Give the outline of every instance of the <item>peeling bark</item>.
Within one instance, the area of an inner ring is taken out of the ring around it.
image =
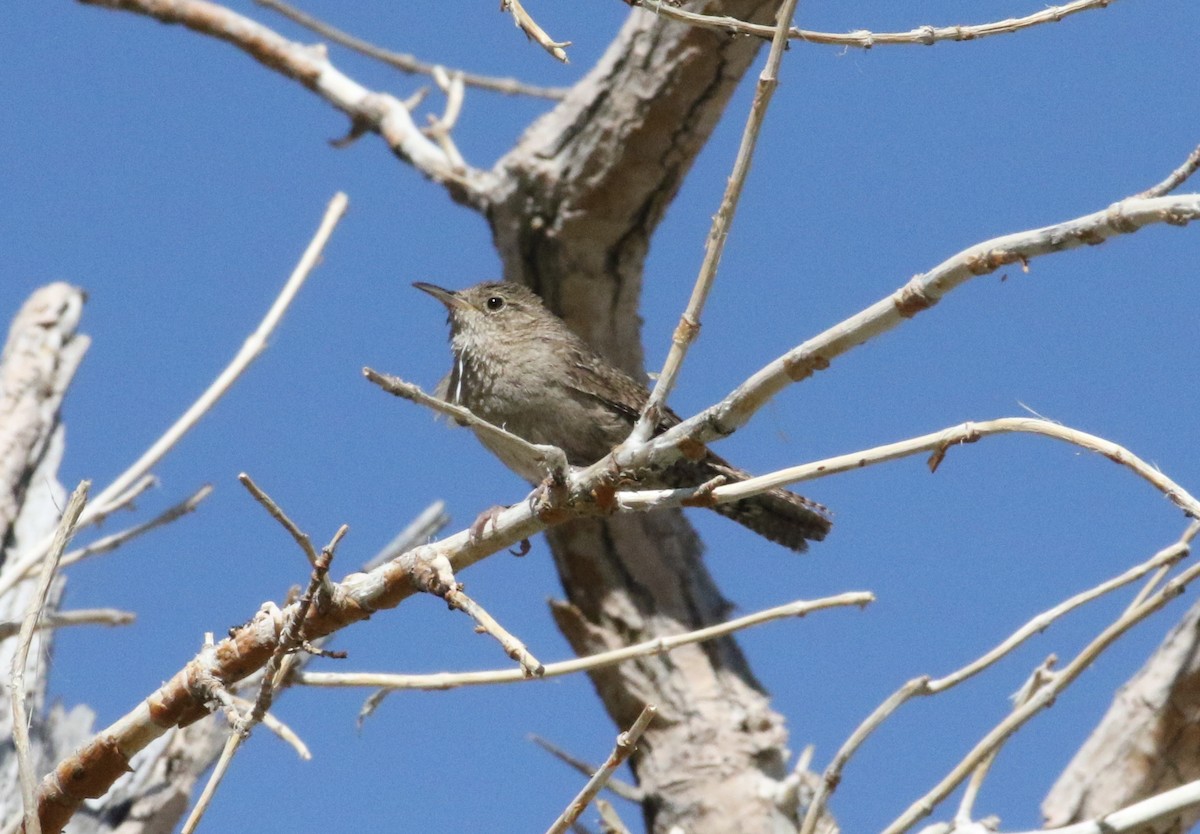
[[[0,570],[17,562],[26,550],[37,546],[54,531],[67,495],[56,478],[64,449],[64,431],[59,418],[63,397],[88,345],[88,338],[77,332],[83,301],[83,292],[62,282],[38,289],[15,316],[0,361]],[[40,773],[50,768],[91,732],[91,712],[82,708],[67,715],[58,710],[47,716],[44,711],[53,631],[35,632],[24,674],[32,758]],[[6,820],[21,812],[17,760],[11,743],[0,746],[0,820]],[[0,621],[21,621],[35,591],[36,575],[0,597]],[[0,640],[0,679],[7,684],[18,642],[15,638]],[[12,738],[12,710],[6,685],[0,698],[0,737]],[[64,588],[61,577],[52,584],[45,609],[55,610]]]
[[[1176,625],[1146,664],[1121,688],[1104,717],[1051,789],[1041,808],[1048,827],[1056,827],[1094,818],[1200,778],[1200,603]],[[1194,809],[1139,830],[1145,834],[1169,834],[1190,829],[1200,818],[1200,810]]]
[[[56,476],[65,449],[61,410],[63,399],[90,341],[78,331],[85,294],[80,289],[57,282],[37,290],[16,315],[0,363],[0,543],[0,568],[15,565],[27,550],[38,546],[54,532],[66,495]],[[196,779],[214,760],[224,739],[221,725],[215,722],[206,722],[173,732],[137,757],[135,772],[126,775],[102,799],[83,808],[72,821],[73,834],[164,834],[174,829],[187,806]],[[36,631],[25,674],[34,768],[41,774],[51,769],[94,735],[94,713],[86,707],[45,709],[53,630]],[[16,757],[11,744],[0,745],[0,822],[21,814]],[[35,574],[0,598],[0,621],[20,621],[37,582]],[[17,640],[0,640],[0,680],[7,680]],[[0,702],[0,737],[11,737],[11,708],[6,688]],[[55,609],[66,584],[60,576],[52,587],[46,610]]]

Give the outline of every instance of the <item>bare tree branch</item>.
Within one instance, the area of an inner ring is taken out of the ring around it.
[[[733,433],[782,389],[828,368],[832,361],[936,305],[945,295],[975,277],[992,273],[1011,263],[1027,264],[1035,257],[1092,245],[1157,224],[1183,226],[1200,217],[1200,193],[1145,199],[1129,197],[1104,210],[1053,225],[1002,236],[971,246],[921,275],[917,275],[896,292],[812,338],[762,368],[720,402],[636,448],[627,446],[599,465],[638,470],[652,460],[662,465],[678,454],[680,444],[705,443]],[[663,457],[663,447],[676,449]]]
[[[274,649],[286,615],[266,611],[219,646],[197,658],[146,702],[155,704],[154,732],[143,723],[149,713],[136,710],[100,735],[106,744],[85,746],[78,756],[63,764],[43,784],[40,797],[43,814],[54,811],[47,828],[68,817],[71,809],[81,800],[74,781],[65,782],[61,775],[81,768],[116,775],[126,768],[129,756],[165,728],[203,713],[205,707],[197,702],[193,682],[201,678],[230,684],[266,661]],[[333,590],[328,610],[310,613],[304,634],[315,638],[362,618],[366,612],[395,605],[415,589],[411,579],[414,561],[446,557],[457,571],[501,547],[515,543],[543,526],[526,501],[498,514],[481,536],[468,530],[433,545],[419,548],[367,574],[352,575]],[[1102,220],[1083,218],[1086,222],[1128,232],[1143,224],[1200,212],[1200,199],[1190,196],[1136,202],[1124,211],[1116,210]],[[1048,229],[1000,239],[1009,242],[1009,248],[981,245],[959,257],[968,262],[1008,262],[1020,256],[1012,253],[1043,248],[1053,252],[1068,245],[1060,240],[1044,241]],[[916,281],[897,296],[907,298],[923,284]],[[1162,591],[1140,606],[1139,612],[1163,597]],[[932,287],[944,291],[955,284],[931,282]],[[878,304],[859,317],[873,314],[883,317]],[[899,304],[888,299],[887,311],[895,314]],[[1076,230],[1081,221],[1063,225]],[[1077,240],[1080,231],[1068,240]]]
[[[449,523],[450,519],[445,510],[445,502],[438,500],[432,503],[402,531],[364,565],[363,570],[369,571],[408,550],[427,542]]]
[[[532,468],[542,468],[557,481],[563,480],[569,467],[565,453],[555,446],[531,443],[516,435],[479,417],[465,407],[428,394],[418,386],[394,376],[380,373],[370,368],[363,368],[363,375],[370,381],[389,393],[427,407],[442,415],[450,417],[461,425],[468,426],[487,435],[492,442],[505,448],[507,453],[530,462]]]
[[[812,834],[817,828],[828,798],[840,783],[843,770],[850,759],[873,732],[905,703],[915,697],[933,695],[954,687],[988,667],[1063,616],[1080,606],[1131,583],[1151,572],[1171,565],[1188,555],[1192,541],[1200,531],[1200,522],[1193,522],[1175,543],[1155,554],[1151,558],[1120,575],[1076,595],[1033,618],[993,649],[959,669],[938,679],[923,675],[907,682],[877,707],[854,731],[841,746],[826,769],[804,818],[801,834]],[[1131,617],[1147,603],[1148,597],[1137,605],[1126,610],[1122,617]]]
[[[63,396],[89,344],[88,337],[76,333],[82,311],[83,292],[65,283],[55,283],[42,288],[31,296],[14,318],[0,360],[0,570],[3,578],[16,571],[6,558],[16,536],[13,528],[31,480],[30,475],[45,456],[58,426],[58,415]],[[30,567],[39,564],[41,558],[26,559]]]
[[[17,632],[31,604],[40,596],[32,576],[23,580],[12,576],[26,555],[44,539],[52,538],[67,498],[56,476],[65,449],[65,431],[60,419],[63,399],[90,341],[78,331],[84,298],[82,290],[64,283],[54,283],[34,291],[14,318],[0,360],[0,581],[6,581],[9,589],[0,595],[0,620],[15,622]],[[84,733],[90,712],[81,708],[68,715],[56,707],[44,714],[47,680],[42,672],[48,668],[52,635],[40,630],[32,641],[22,673],[28,677],[20,692],[30,720],[21,722],[37,744],[29,751],[36,760],[32,767],[40,771],[66,753]],[[23,817],[21,780],[30,769],[18,760],[13,745],[0,745],[0,815],[19,826]],[[16,639],[0,643],[0,668],[11,670],[19,646]],[[0,708],[0,737],[15,737],[14,714],[10,708]],[[62,581],[54,581],[43,609],[51,618],[62,591]]]
[[[848,592],[839,595],[809,601],[801,600],[767,609],[705,628],[624,647],[603,653],[547,664],[539,678],[545,679],[603,668],[637,658],[668,652],[680,646],[710,640],[780,619],[805,616],[810,613],[835,607],[864,607],[875,600],[869,592]],[[533,679],[518,669],[455,673],[415,674],[302,672],[296,678],[296,682],[303,685],[327,687],[378,687],[389,689],[443,690],[457,687],[521,682]]]
[[[781,486],[852,471],[917,454],[932,452],[930,467],[936,469],[949,448],[975,442],[986,437],[1012,433],[1028,433],[1052,438],[1089,450],[1125,467],[1159,491],[1169,500],[1191,517],[1200,518],[1200,502],[1185,489],[1153,466],[1123,447],[1106,439],[1041,418],[1012,417],[970,422],[913,438],[780,470],[733,484],[680,489],[645,490],[616,493],[615,500],[620,508],[643,511],[660,507],[716,504],[740,500]]]
[[[704,257],[686,308],[675,329],[668,355],[630,438],[634,442],[644,442],[658,423],[660,414],[673,387],[687,351],[699,333],[702,311],[714,282],[728,235],[748,173],[752,164],[757,140],[771,100],[779,83],[778,76],[787,42],[787,32],[795,14],[797,0],[784,0],[777,13],[777,19],[766,64],[760,74],[733,167],[707,237]]]
[[[571,46],[571,41],[556,42],[551,38],[523,7],[519,0],[501,0],[500,7],[502,11],[507,11],[512,14],[516,27],[526,34],[527,38],[535,42],[555,58],[564,63],[569,62],[564,47]]]
[[[948,41],[971,41],[996,35],[1012,33],[1046,23],[1057,22],[1074,14],[1110,5],[1115,0],[1075,0],[1075,2],[1047,8],[1023,17],[973,25],[921,26],[906,32],[876,33],[864,29],[842,34],[813,31],[792,27],[788,32],[788,38],[811,43],[868,49],[880,45],[928,45]],[[748,22],[727,16],[700,14],[672,4],[669,0],[634,0],[635,4],[657,15],[689,25],[768,39],[773,36],[772,27]]]
[[[562,834],[567,830],[604,786],[615,771],[631,754],[638,740],[654,718],[657,712],[655,705],[646,705],[637,721],[626,731],[619,735],[614,749],[606,761],[559,817],[547,830],[547,834]]]
[[[506,629],[478,603],[463,592],[456,582],[455,587],[448,588],[444,594],[440,594],[446,601],[450,608],[463,611],[477,623],[477,631],[481,631],[493,637],[501,646],[509,657],[518,663],[521,674],[528,678],[538,678],[543,676],[545,667],[528,649],[525,644]]]
[[[249,712],[232,724],[231,731],[221,755],[210,777],[182,828],[183,834],[192,834],[209,806],[235,754],[255,726],[262,721],[282,684],[286,674],[286,659],[300,644],[303,638],[302,625],[315,600],[327,590],[328,583],[327,574],[337,545],[349,528],[343,524],[317,557],[312,560],[312,572],[307,590],[288,615],[273,651],[265,666],[260,682],[258,694]],[[264,497],[276,511],[271,514],[296,536],[295,527],[283,512],[263,493],[254,487],[255,498]],[[308,543],[308,537],[301,534],[296,539]],[[312,549],[310,545],[304,549],[307,556]],[[242,482],[249,485],[253,482],[247,478]]]
[[[1172,192],[1185,182],[1200,166],[1200,144],[1189,155],[1186,160],[1163,181],[1134,196],[1142,198],[1150,198],[1164,196]]]
[[[266,664],[278,647],[281,636],[299,605],[298,601],[282,609],[268,603],[252,619],[217,645],[205,649],[137,707],[97,734],[43,779],[38,796],[43,831],[60,831],[84,799],[103,795],[112,783],[128,770],[131,757],[173,726],[189,724],[210,712],[209,700]],[[537,522],[529,520],[529,507],[521,506],[501,514],[496,524],[478,538],[467,530],[433,545],[421,546],[368,573],[356,573],[331,586],[327,606],[310,608],[303,624],[303,636],[311,641],[366,618],[373,612],[396,605],[419,590],[413,583],[417,563],[449,558],[462,567],[530,535]]]
[[[1047,826],[1081,828],[1070,824],[1090,820],[1106,821],[1120,809],[1200,777],[1200,751],[1194,731],[1200,712],[1196,698],[1200,674],[1200,604],[1194,604],[1139,671],[1120,688],[1103,718],[1058,778],[1041,806]],[[1200,817],[1200,811],[1195,809],[1143,829],[1146,834],[1167,834],[1190,829]]]
[[[598,770],[598,766],[585,761],[547,740],[535,734],[531,734],[529,738],[533,743],[552,756],[584,776],[589,777]],[[642,802],[646,800],[645,792],[629,783],[611,776],[605,786],[608,791],[617,796],[632,802]]]
[[[268,340],[319,259],[324,247],[345,210],[348,202],[344,194],[338,194],[331,200],[321,224],[282,290],[255,331],[249,336],[231,362],[190,407],[141,457],[95,497],[85,512],[80,523],[87,524],[96,516],[110,511],[110,504],[146,475],[151,468],[217,403],[245,370],[267,348]],[[33,549],[26,557],[0,576],[0,596],[4,593],[40,560],[45,551],[43,547]]]
[[[1159,610],[1185,590],[1200,574],[1200,565],[1192,565],[1140,605],[1125,612],[1099,634],[1058,673],[1028,700],[995,726],[972,749],[938,784],[912,803],[906,811],[884,829],[884,834],[901,834],[927,815],[968,777],[976,766],[998,748],[1038,712],[1051,706],[1058,694],[1067,688],[1104,651],[1131,628]],[[1188,533],[1195,535],[1197,527],[1193,524]]]
[[[533,127],[491,175],[466,170],[448,134],[449,114],[420,142],[409,135],[416,128],[407,108],[370,94],[330,68],[323,52],[293,44],[217,5],[196,0],[90,0],[152,16],[228,40],[274,70],[304,83],[352,116],[351,138],[369,129],[382,133],[399,156],[447,186],[456,199],[486,210],[510,277],[534,285],[596,344],[635,371],[640,362],[633,315],[647,239],[756,48],[745,39],[718,37],[689,27],[665,26],[636,13],[599,67],[553,113]],[[711,618],[724,603],[701,568],[693,571],[694,542],[669,513],[607,521],[589,520],[557,528],[551,538],[574,604],[555,612],[574,646],[588,648],[674,632]],[[638,684],[647,681],[681,693],[660,704],[667,719],[648,731],[650,752],[636,765],[662,811],[650,825],[686,827],[673,812],[687,797],[669,792],[684,781],[679,761],[662,755],[672,734],[685,739],[699,727],[712,726],[733,764],[697,789],[711,805],[729,807],[726,796],[769,798],[772,783],[782,784],[785,731],[732,644],[726,641],[688,655],[683,674],[656,682],[653,674],[595,674],[593,678],[618,726],[627,726]],[[501,513],[493,530],[473,542],[466,534],[397,558],[411,570],[422,558],[438,556],[461,568],[515,534],[518,539],[543,526],[527,506]],[[393,605],[411,591],[411,575],[393,573],[391,564],[332,589],[358,598],[313,617],[353,620],[358,605]],[[117,743],[136,748],[135,734],[154,735],[158,720],[199,715],[206,708],[195,699],[187,705],[169,683],[145,704],[146,721],[132,719]],[[240,643],[223,641],[186,681],[235,679],[270,652],[265,647],[242,656]],[[711,431],[710,440],[762,405],[734,397],[685,431]],[[778,387],[823,367],[834,356],[817,350],[793,356]],[[888,300],[901,317],[913,315],[937,299],[923,284]],[[696,3],[752,22],[774,11],[773,3]],[[585,561],[608,548],[620,556],[610,573]],[[244,630],[273,632],[282,613],[267,612]],[[696,679],[713,682],[705,704],[692,697],[687,684]],[[725,704],[732,704],[745,728],[726,735]],[[1104,4],[1072,3],[1047,12],[1061,15]],[[643,451],[647,460],[667,460],[672,450]],[[640,599],[629,592],[629,586],[653,589]],[[98,761],[93,776],[117,761]],[[554,176],[586,169],[589,177]],[[1158,599],[1148,595],[1133,611]],[[578,512],[595,511],[581,500]]]
[[[19,632],[17,648],[13,656],[8,686],[12,713],[13,739],[20,777],[24,827],[25,834],[42,834],[36,798],[37,781],[29,741],[29,721],[26,710],[25,672],[32,640],[38,620],[46,604],[50,586],[62,554],[74,533],[87,499],[90,482],[85,480],[74,490],[61,519],[49,551],[45,555],[35,591],[31,598]]]
[[[117,626],[131,624],[137,617],[131,612],[114,609],[79,609],[68,611],[43,612],[35,627],[40,630],[83,625],[97,625]],[[14,621],[0,622],[0,641],[18,634],[22,623]],[[64,563],[60,560],[59,567]]]
[[[170,523],[196,510],[200,503],[213,493],[211,485],[204,485],[185,500],[169,508],[148,521],[96,540],[83,547],[66,554],[61,561],[61,566],[65,567],[92,556],[113,551],[127,542],[155,529]]]
[[[280,0],[254,0],[259,5],[274,10],[301,26],[327,39],[407,73],[433,76],[435,72],[443,69],[442,65],[424,62],[409,54],[399,53],[384,49],[334,27]],[[468,86],[509,95],[521,95],[558,101],[565,97],[569,89],[536,86],[511,78],[497,78],[453,69]]]
[[[456,198],[477,205],[478,195],[472,181],[476,173],[457,169],[437,144],[423,135],[402,102],[389,94],[372,92],[335,68],[326,55],[326,50],[287,40],[270,29],[221,5],[205,0],[78,0],[82,3],[137,13],[171,24],[179,24],[202,34],[223,40],[237,47],[268,68],[300,83],[346,114],[351,120],[351,138],[369,130],[378,133],[397,156],[434,181],[445,183]]]
[[[257,502],[267,511],[269,515],[285,529],[293,539],[304,554],[310,565],[315,568],[318,563],[318,555],[312,544],[311,540],[268,494],[259,487],[247,473],[240,473],[238,479]]]
[[[1200,780],[1195,780],[1173,789],[1082,823],[1061,827],[1055,827],[1023,834],[1085,834],[1121,834],[1132,831],[1186,831],[1194,822],[1197,816],[1196,810],[1200,805]]]

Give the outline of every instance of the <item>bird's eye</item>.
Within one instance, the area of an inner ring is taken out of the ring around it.
[[[491,296],[486,301],[486,306],[489,311],[497,311],[501,309],[505,306],[505,300],[500,296]]]

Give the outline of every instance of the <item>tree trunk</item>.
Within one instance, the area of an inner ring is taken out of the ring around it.
[[[1099,817],[1133,803],[1200,778],[1200,603],[1190,609],[1141,670],[1121,688],[1103,719],[1056,782],[1041,807],[1048,826],[1056,827]],[[1164,834],[1189,830],[1200,818],[1200,811],[1194,808],[1140,830],[1145,834]]]
[[[637,375],[643,371],[638,307],[643,267],[651,236],[762,42],[667,23],[648,13],[634,12],[603,58],[560,106],[532,126],[513,151],[498,163],[486,211],[507,279],[531,286],[591,344],[617,364]],[[659,705],[659,717],[643,738],[631,763],[647,796],[643,811],[650,831],[668,831],[678,827],[690,832],[785,831],[795,827],[775,803],[788,759],[786,730],[734,641],[728,638],[594,673],[592,681],[616,725],[629,726],[647,701]],[[679,511],[579,521],[553,528],[548,534],[569,603],[555,606],[555,619],[578,653],[585,653],[689,630],[721,620],[729,608],[700,559],[700,541]],[[774,6],[760,1],[711,4],[704,11],[769,22]]]
[[[57,282],[35,291],[14,319],[0,364],[0,572],[17,564],[25,553],[40,546],[54,532],[67,494],[56,478],[65,447],[60,411],[64,396],[88,346],[89,338],[77,332],[84,300],[81,289]],[[73,834],[160,834],[173,830],[186,808],[196,780],[218,755],[225,734],[220,723],[208,721],[172,731],[135,759],[135,772],[73,818]],[[47,712],[45,705],[54,631],[48,629],[35,632],[25,674],[33,769],[40,774],[48,771],[94,735],[94,713],[83,705],[68,711],[57,705]],[[22,814],[17,762],[11,743],[0,746],[0,820],[9,820]],[[0,597],[0,622],[20,622],[36,586],[36,571]],[[0,680],[7,680],[17,644],[16,637],[0,638]],[[0,702],[0,737],[12,738],[11,709],[6,687]],[[65,577],[55,579],[45,610],[54,611],[65,587]]]

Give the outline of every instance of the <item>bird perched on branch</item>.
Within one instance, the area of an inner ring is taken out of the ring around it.
[[[413,285],[442,302],[448,310],[454,366],[439,395],[531,443],[552,445],[562,449],[571,465],[584,466],[597,462],[628,437],[650,395],[646,387],[594,352],[526,287],[508,282],[488,282],[455,292],[420,281]],[[832,526],[825,507],[777,487],[746,499],[714,505],[712,509],[774,542],[799,552],[806,549],[808,540],[822,540]],[[751,477],[707,449],[699,459],[680,459],[660,470],[641,475],[638,483],[647,488],[697,487],[721,475],[730,483]],[[545,474],[528,459],[483,433],[477,433],[481,442],[518,474],[537,485]],[[654,432],[660,433],[681,421],[674,413],[665,408]]]

